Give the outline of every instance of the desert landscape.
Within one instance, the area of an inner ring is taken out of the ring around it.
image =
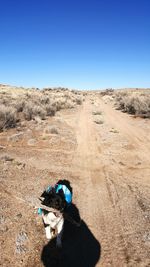
[[[92,267],[96,266],[109,267],[146,267],[150,266],[150,89],[111,89],[92,91],[86,91],[70,90],[66,88],[44,88],[46,89],[16,87],[0,84],[0,183],[1,205],[0,223],[1,241],[1,267],[43,267]],[[66,221],[62,249],[57,249],[55,245],[55,239],[50,242],[46,240],[45,233],[41,217],[37,213],[36,200],[47,186],[55,184],[60,178],[69,180],[73,189],[73,202],[79,210],[82,222],[79,228]]]

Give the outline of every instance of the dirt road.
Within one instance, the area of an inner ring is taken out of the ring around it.
[[[150,167],[150,137],[148,134],[150,130],[150,125],[148,120],[136,119],[132,118],[128,115],[114,109],[111,104],[107,104],[99,97],[93,96],[87,98],[83,105],[75,111],[62,114],[65,124],[70,130],[70,135],[65,136],[60,147],[57,142],[57,150],[54,144],[49,147],[45,145],[45,148],[42,143],[23,152],[21,147],[16,152],[16,147],[10,147],[6,150],[12,155],[22,159],[28,167],[26,170],[26,176],[32,173],[32,177],[35,177],[35,173],[38,173],[39,179],[36,186],[30,190],[33,183],[26,178],[25,182],[28,189],[27,191],[22,184],[17,186],[22,193],[24,189],[25,195],[29,195],[29,189],[35,196],[40,192],[40,187],[45,186],[48,182],[48,178],[42,179],[42,177],[51,176],[53,181],[56,181],[57,177],[69,179],[73,188],[74,196],[74,201],[78,208],[83,222],[82,229],[78,230],[69,225],[66,225],[70,231],[64,242],[63,251],[60,256],[59,252],[55,250],[53,245],[46,244],[41,222],[38,217],[35,225],[35,216],[30,210],[24,209],[23,204],[20,202],[22,212],[27,213],[31,221],[32,229],[27,219],[28,226],[25,232],[29,231],[29,249],[25,260],[12,266],[44,266],[87,267],[102,266],[106,267],[111,266],[115,267],[134,266],[146,267],[150,266],[150,202],[149,198],[150,192],[150,183],[149,179]],[[46,262],[47,253],[55,254]],[[95,110],[101,111],[101,115],[92,115]],[[98,124],[94,122],[97,116],[101,122]],[[39,254],[42,250],[42,261]],[[72,137],[74,138],[74,144],[71,143]],[[17,255],[15,261],[21,256]],[[67,147],[68,142],[70,142],[70,147]]]
[[[74,165],[76,166],[76,172],[79,172],[80,179],[79,184],[80,192],[78,202],[82,216],[89,226],[95,236],[99,241],[101,245],[101,257],[97,266],[148,266],[150,262],[149,248],[150,244],[149,240],[150,236],[149,227],[150,214],[149,197],[150,188],[149,181],[149,148],[150,140],[146,130],[138,127],[137,122],[128,116],[115,110],[100,99],[97,104],[98,109],[102,111],[104,121],[103,125],[95,125],[93,122],[92,110],[94,109],[89,101],[86,102],[78,118],[77,136],[78,146],[76,153]]]

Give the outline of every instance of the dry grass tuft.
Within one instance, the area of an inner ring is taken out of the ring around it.
[[[104,122],[104,121],[98,118],[97,118],[93,121],[97,124],[103,124]]]
[[[102,115],[102,112],[100,111],[93,111],[92,114],[95,115]]]

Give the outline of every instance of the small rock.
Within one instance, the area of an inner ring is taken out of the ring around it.
[[[29,139],[27,143],[29,145],[35,145],[37,141],[35,140],[37,139]]]
[[[25,133],[22,132],[18,133],[8,137],[8,141],[18,142],[21,138],[22,140],[22,138],[24,134]]]

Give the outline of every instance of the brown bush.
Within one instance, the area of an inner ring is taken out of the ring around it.
[[[76,97],[76,101],[77,105],[81,105],[82,103],[82,99],[78,97],[77,99]]]
[[[45,105],[45,107],[47,116],[55,116],[56,110],[56,106],[55,106],[52,104],[49,104]]]
[[[41,99],[41,104],[46,105],[44,104],[49,104],[50,102],[50,96],[46,95],[43,95]]]
[[[12,128],[16,126],[17,120],[17,116],[16,111],[13,107],[9,107],[4,105],[0,105],[0,131],[1,131],[7,128]]]
[[[131,114],[147,118],[150,118],[150,96],[148,95],[141,95],[119,94],[120,95],[116,97],[117,107],[119,109],[130,114]]]
[[[46,116],[46,112],[40,105],[36,105],[31,102],[30,102],[26,104],[24,109],[23,112],[26,120],[31,120],[38,116],[43,120],[44,120]]]
[[[17,111],[18,112],[22,112],[25,106],[25,100],[23,100],[17,99],[13,105],[15,107]]]
[[[98,111],[93,111],[92,114],[95,115],[102,115],[102,112],[97,110]]]

